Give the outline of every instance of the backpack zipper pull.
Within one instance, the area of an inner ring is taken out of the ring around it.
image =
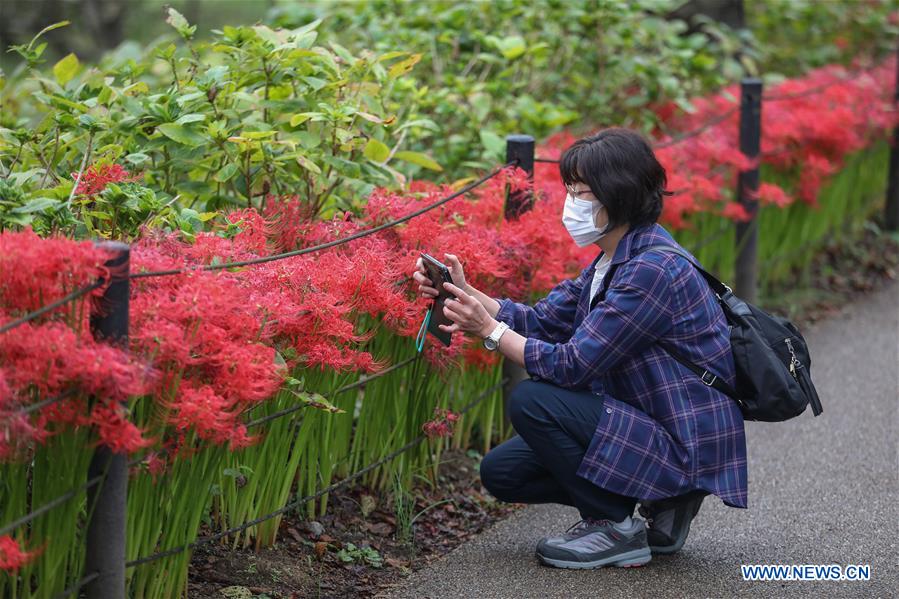
[[[797,379],[796,371],[797,367],[801,367],[801,363],[797,357],[790,338],[786,338],[785,342],[791,355],[791,362],[789,368],[791,375],[795,379]]]

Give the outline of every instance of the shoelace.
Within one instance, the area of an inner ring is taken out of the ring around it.
[[[610,525],[613,523],[607,519],[600,519],[584,518],[577,522],[566,530],[566,534],[574,532],[586,527],[595,525],[599,526],[606,525]]]

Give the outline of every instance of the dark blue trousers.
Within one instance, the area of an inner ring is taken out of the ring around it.
[[[576,507],[583,518],[622,520],[633,513],[637,500],[607,491],[576,474],[597,426],[603,406],[603,397],[587,391],[570,391],[552,384],[528,379],[518,384],[510,395],[509,407],[511,423],[518,435],[496,447],[487,454],[480,465],[481,480],[486,489],[500,501],[526,503],[557,503]]]

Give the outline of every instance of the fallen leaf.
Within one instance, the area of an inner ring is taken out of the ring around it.
[[[385,558],[385,563],[390,566],[396,568],[401,568],[405,567],[408,563],[408,561],[390,557]]]
[[[303,540],[303,539],[300,533],[293,527],[291,527],[287,529],[288,534],[296,541],[302,544]]]
[[[322,560],[327,551],[327,543],[323,541],[320,541],[314,544],[314,552],[317,558]]]
[[[367,523],[364,528],[369,532],[379,535],[384,536],[388,535],[393,531],[393,526],[385,522],[380,523]]]

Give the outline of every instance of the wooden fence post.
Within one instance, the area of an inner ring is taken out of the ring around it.
[[[88,490],[87,509],[90,519],[87,525],[86,540],[85,574],[98,573],[98,577],[87,586],[87,598],[92,599],[121,599],[125,598],[126,514],[128,469],[125,454],[114,453],[107,447],[97,446],[88,470],[88,479],[105,474],[104,480]],[[114,256],[105,263],[110,272],[110,282],[102,298],[92,303],[90,318],[91,333],[98,340],[127,348],[129,330],[130,250],[128,245],[117,242],[105,242],[98,245]]]
[[[891,231],[899,231],[899,126],[895,126],[893,132],[893,139],[890,154],[888,182],[885,211],[884,217],[886,230]],[[895,87],[894,94],[894,107],[899,107],[899,47],[897,47],[897,66]]]
[[[736,240],[737,254],[735,266],[735,291],[738,296],[749,302],[755,302],[757,298],[757,284],[758,276],[757,267],[758,207],[757,194],[759,186],[759,169],[756,165],[753,169],[739,172],[737,187],[737,200],[746,210],[751,218],[746,222],[738,222],[736,226]],[[747,157],[754,160],[758,158],[760,153],[762,80],[754,78],[746,78],[741,81],[741,91],[739,141],[740,151]]]
[[[528,135],[507,135],[506,140],[506,163],[512,162],[527,173],[530,185],[527,191],[511,192],[506,199],[505,208],[505,219],[515,219],[521,214],[531,209],[534,201],[533,191],[535,148],[535,139]]]

